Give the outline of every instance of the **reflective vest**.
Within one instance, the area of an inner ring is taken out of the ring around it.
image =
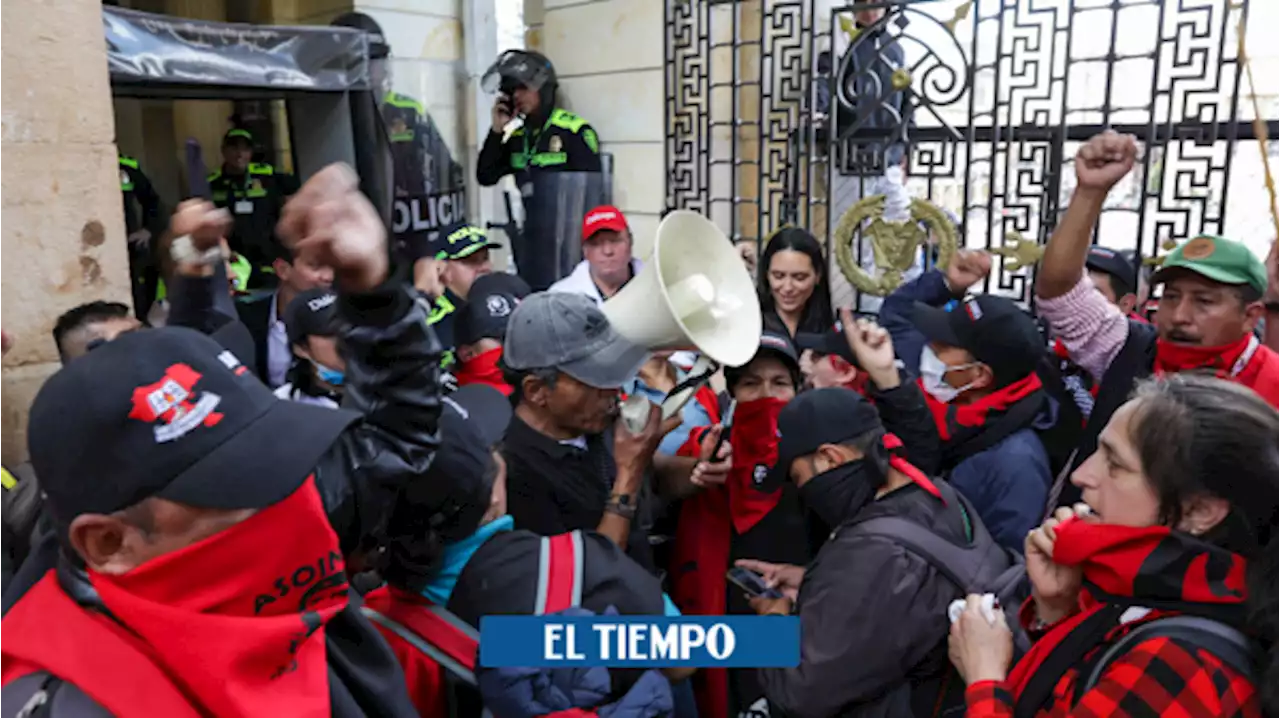
[[[577,135],[587,123],[585,119],[564,109],[556,108],[547,119],[540,131],[531,137],[524,127],[516,129],[511,135],[513,139],[519,137],[523,151],[511,153],[511,165],[513,169],[522,170],[528,167],[545,167],[563,164],[568,161],[568,154],[562,150],[538,152],[536,148],[549,128],[554,127],[564,130],[570,134]],[[598,142],[594,132],[586,132],[582,138],[592,152],[598,152]]]
[[[122,168],[120,172],[121,192],[128,192],[134,190],[134,184],[131,173]],[[139,171],[139,165],[135,159],[121,155],[118,158],[119,167]]]
[[[231,194],[237,198],[260,198],[268,196],[268,189],[257,178],[274,176],[274,169],[273,165],[262,163],[250,163],[243,179],[243,187],[237,188],[231,188]],[[214,188],[212,192],[212,199],[215,203],[227,201],[228,195],[227,190]],[[223,178],[222,170],[218,169],[207,176],[207,180],[212,184]]]
[[[9,491],[15,489],[18,483],[17,479],[9,472],[7,468],[0,467],[0,485],[5,491]]]

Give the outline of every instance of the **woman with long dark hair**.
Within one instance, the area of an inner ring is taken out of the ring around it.
[[[800,332],[825,333],[832,329],[834,321],[827,278],[825,272],[826,265],[821,246],[817,239],[807,231],[796,227],[783,227],[770,236],[759,262],[758,292],[766,330],[782,333],[793,339]]]
[[[967,716],[1095,716],[1100,715],[1259,716],[1265,704],[1274,716],[1276,619],[1277,437],[1280,426],[1276,412],[1248,388],[1222,380],[1182,373],[1144,382],[1112,418],[1100,436],[1098,450],[1071,476],[1088,506],[1062,510],[1028,535],[1025,555],[1033,592],[1020,617],[1036,644],[1009,670],[1012,648],[1008,625],[984,614],[979,597],[972,596],[950,632],[951,659],[967,682]]]

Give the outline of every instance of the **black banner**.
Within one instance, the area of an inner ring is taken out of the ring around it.
[[[214,22],[166,16],[113,7],[102,8],[109,68],[112,83],[167,83],[186,85],[228,86],[319,91],[369,90],[368,42],[366,33],[350,28],[324,26],[286,27]]]

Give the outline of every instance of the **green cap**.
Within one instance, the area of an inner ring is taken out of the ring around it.
[[[1209,235],[1200,235],[1181,245],[1165,256],[1159,270],[1151,278],[1152,285],[1166,281],[1169,270],[1184,269],[1216,282],[1233,285],[1249,285],[1261,293],[1265,293],[1268,283],[1267,272],[1261,260],[1247,247],[1242,243],[1219,236]]]
[[[240,138],[251,145],[253,142],[253,135],[247,130],[239,128],[232,128],[224,135],[223,142],[224,146]]]

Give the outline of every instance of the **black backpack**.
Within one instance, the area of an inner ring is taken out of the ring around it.
[[[957,598],[972,593],[993,593],[999,601],[1014,637],[1014,661],[1019,658],[1030,648],[1030,641],[1018,622],[1017,610],[1031,592],[1022,557],[999,544],[982,523],[975,508],[965,497],[944,481],[934,480],[946,504],[959,507],[968,530],[968,545],[960,545],[939,535],[926,526],[906,518],[888,515],[871,517],[845,524],[841,531],[853,531],[864,536],[883,537],[919,556],[957,587]],[[964,713],[964,684],[948,664],[941,674],[925,676],[908,676],[907,680],[884,697],[888,714],[905,713],[938,716]],[[944,633],[939,638],[940,643],[947,641]]]
[[[1004,610],[1014,636],[1015,660],[1025,653],[1031,643],[1017,621],[1017,610],[1030,594],[1030,586],[1022,557],[998,543],[978,518],[978,512],[965,497],[945,482],[936,480],[935,484],[947,503],[959,506],[971,531],[968,546],[959,545],[939,535],[920,523],[896,516],[877,516],[849,524],[847,528],[860,534],[886,537],[923,559],[959,588],[959,595],[993,593]]]

